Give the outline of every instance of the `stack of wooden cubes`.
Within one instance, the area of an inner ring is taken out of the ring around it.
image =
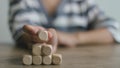
[[[40,64],[48,65],[52,64],[56,65],[57,64],[61,64],[62,62],[62,55],[60,54],[53,54],[52,50],[53,51],[52,45],[44,43],[40,44],[42,43],[36,43],[38,44],[34,44],[32,47],[32,55],[24,55],[23,58],[23,64],[28,65],[33,65],[31,64],[38,65],[42,65]],[[38,36],[40,39],[40,40],[47,41],[48,41],[48,32],[46,31],[39,31]]]

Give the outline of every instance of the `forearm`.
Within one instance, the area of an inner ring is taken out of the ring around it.
[[[77,36],[78,36],[77,40],[78,38],[78,44],[107,44],[115,42],[114,41],[114,40],[111,35],[107,29],[96,29],[98,30],[93,30],[85,32],[79,32]]]

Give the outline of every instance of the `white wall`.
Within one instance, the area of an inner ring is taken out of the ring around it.
[[[10,43],[8,42],[13,42],[11,37],[10,32],[8,29],[8,1],[10,0],[0,0],[0,43],[3,42],[4,43],[5,42]],[[106,14],[114,18],[118,21],[120,22],[120,18],[119,20],[120,16],[120,12],[119,14],[120,10],[120,6],[119,8],[120,4],[119,6],[120,0],[96,0],[96,1],[100,6],[102,8],[105,10]]]
[[[96,0],[96,1],[105,12],[107,15],[115,19],[120,22],[120,0]]]
[[[12,42],[12,37],[11,39],[10,31],[8,29],[8,1],[10,0],[0,0],[0,44],[2,42],[3,43],[8,42],[6,43]]]

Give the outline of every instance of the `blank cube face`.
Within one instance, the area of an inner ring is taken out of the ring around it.
[[[38,34],[39,39],[43,41],[48,41],[48,32],[46,31],[39,31]]]
[[[30,55],[24,55],[23,58],[23,64],[27,65],[31,65],[32,63],[32,56]]]
[[[42,49],[41,53],[42,51],[42,55],[46,56],[52,54],[52,45],[44,45],[43,44]]]
[[[41,49],[42,45],[40,44],[35,44],[37,45],[33,45],[32,51],[33,55],[39,56],[40,54],[41,56]]]
[[[62,55],[60,54],[53,54],[52,57],[52,63],[55,64],[61,64],[62,62]]]
[[[42,57],[40,56],[33,56],[33,63],[34,65],[38,65],[42,64]]]
[[[52,63],[52,56],[50,55],[48,56],[44,56],[43,59],[43,64],[48,65]]]

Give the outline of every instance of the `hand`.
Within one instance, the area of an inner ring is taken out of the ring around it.
[[[58,40],[60,41],[58,41],[60,45],[62,45],[66,47],[75,47],[76,46],[78,42],[77,37],[77,33],[71,33],[61,32],[57,31],[58,36]]]
[[[43,41],[39,40],[38,35],[38,31],[43,30],[49,31],[48,32],[48,41],[46,42],[47,44],[51,44],[53,47],[53,52],[55,52],[57,48],[58,40],[57,39],[57,35],[55,30],[50,28],[51,29],[46,29],[42,27],[38,26],[26,25],[23,27],[24,32],[25,32],[29,39],[26,39],[30,41],[26,42],[27,43],[31,43],[31,42],[35,44],[36,43],[44,43]]]

